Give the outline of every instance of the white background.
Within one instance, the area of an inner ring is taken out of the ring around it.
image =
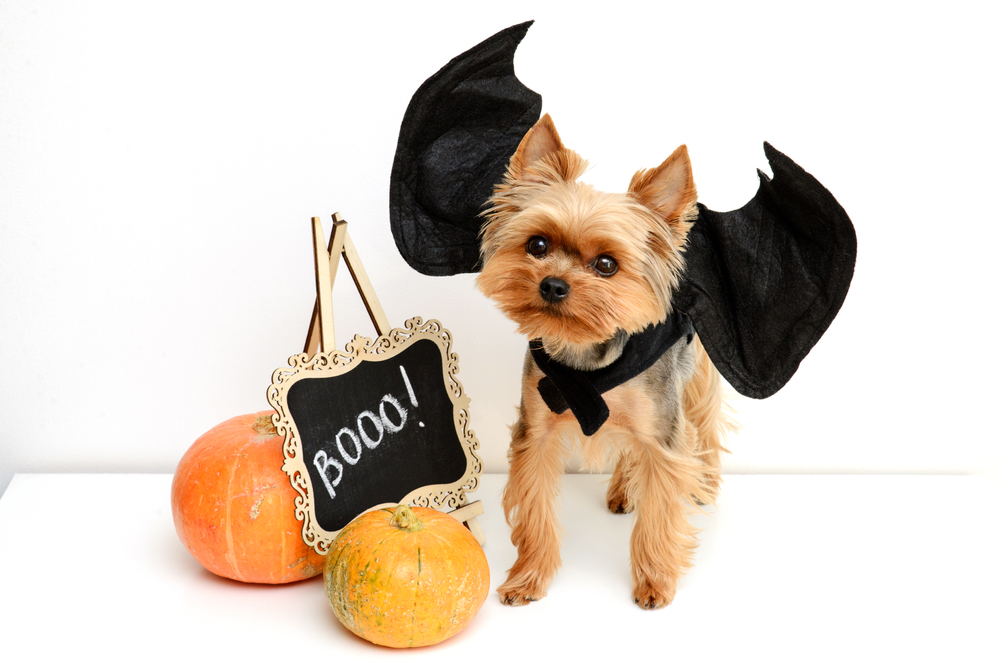
[[[314,296],[309,218],[342,212],[390,320],[396,327],[413,315],[440,319],[453,333],[487,472],[506,471],[507,426],[514,418],[524,341],[473,286],[471,277],[429,278],[410,270],[395,249],[387,220],[388,181],[400,120],[415,88],[451,58],[508,25],[535,18],[515,60],[519,77],[542,96],[566,143],[592,162],[586,179],[603,189],[622,190],[635,169],[657,165],[680,143],[688,144],[702,202],[716,210],[736,209],[754,194],[765,139],[810,171],[834,193],[856,224],[860,248],[854,283],[840,315],[785,389],[767,401],[736,400],[744,431],[731,440],[726,472],[939,472],[983,474],[998,486],[997,378],[998,110],[996,16],[988,3],[836,3],[825,8],[798,2],[565,3],[282,3],[280,7],[240,3],[26,2],[0,2],[0,491],[16,472],[170,472],[196,436],[231,416],[265,409],[271,373],[301,348]],[[338,345],[356,333],[375,334],[345,271],[334,288]]]

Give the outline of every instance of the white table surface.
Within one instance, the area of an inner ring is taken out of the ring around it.
[[[473,499],[481,499],[493,591],[479,614],[462,633],[435,647],[403,650],[382,649],[357,638],[340,625],[326,603],[321,577],[287,586],[244,585],[209,574],[187,553],[174,532],[169,503],[170,475],[21,475],[16,476],[0,501],[0,664],[77,664],[81,657],[97,658],[101,664],[303,664],[474,663],[517,665],[620,664],[637,658],[645,665],[1000,665],[1000,539],[996,501],[981,478],[951,476],[728,476],[716,507],[697,520],[703,529],[694,567],[681,582],[674,603],[663,610],[642,611],[631,602],[628,557],[630,517],[610,514],[603,505],[605,475],[567,475],[563,486],[563,566],[544,599],[521,608],[503,607],[494,591],[516,556],[497,500],[505,476],[485,474]]]

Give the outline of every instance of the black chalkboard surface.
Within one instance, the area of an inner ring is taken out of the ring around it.
[[[403,502],[448,510],[466,504],[465,493],[476,488],[482,463],[475,453],[479,445],[469,427],[468,401],[457,378],[457,356],[450,351],[451,335],[437,321],[414,318],[375,341],[358,336],[341,352],[296,355],[289,360],[291,367],[275,371],[267,398],[276,410],[275,425],[285,437],[285,470],[300,495],[296,514],[304,521],[303,538],[320,552],[326,551],[338,531],[360,514],[374,507]]]

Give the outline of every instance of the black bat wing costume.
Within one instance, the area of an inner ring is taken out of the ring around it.
[[[671,345],[694,328],[716,367],[737,391],[754,399],[770,396],[786,383],[838,313],[849,289],[856,258],[856,235],[848,215],[826,188],[786,156],[765,142],[764,151],[774,173],[771,179],[758,170],[761,185],[753,199],[738,210],[720,214],[699,203],[699,216],[687,238],[685,278],[673,301],[676,313],[663,325],[646,330],[616,364],[589,374],[562,367],[535,348],[533,354],[547,377],[538,387],[550,408],[559,413],[569,407],[589,436],[607,419],[607,408],[599,394],[645,370],[660,354],[657,345]],[[390,223],[400,255],[418,272],[437,276],[479,271],[479,233],[484,219],[479,215],[524,135],[541,116],[541,96],[524,86],[514,74],[513,55],[532,22],[506,28],[453,60],[417,89],[403,118],[390,182]]]

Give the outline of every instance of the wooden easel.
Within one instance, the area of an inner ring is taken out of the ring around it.
[[[339,213],[333,213],[333,227],[328,244],[324,244],[324,235],[321,220],[317,217],[312,218],[317,297],[303,351],[312,356],[318,351],[331,352],[335,350],[335,344],[332,307],[332,287],[342,255],[379,336],[388,334],[391,328],[353,243],[347,231],[347,223]]]
[[[386,336],[391,328],[355,247],[347,231],[347,221],[338,213],[333,213],[333,227],[328,243],[324,243],[324,234],[320,217],[312,217],[312,226],[317,296],[304,347],[304,351],[311,356],[319,352],[331,352],[336,349],[334,334],[332,296],[332,288],[342,255],[379,336]],[[475,517],[483,513],[482,502],[477,500],[451,511],[449,515],[466,525],[480,544],[485,544],[485,537]]]

